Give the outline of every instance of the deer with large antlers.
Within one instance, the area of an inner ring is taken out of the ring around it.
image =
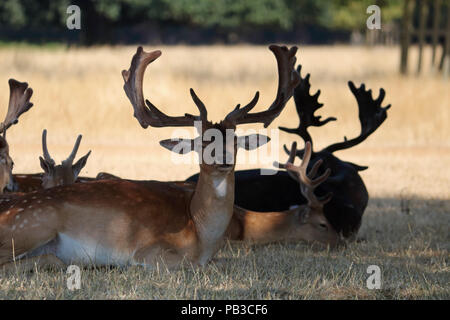
[[[185,259],[195,264],[203,265],[212,257],[221,244],[233,213],[234,195],[234,171],[237,148],[253,149],[267,142],[267,137],[258,135],[241,137],[235,135],[236,126],[245,123],[263,123],[266,127],[278,116],[291,96],[300,78],[294,68],[296,48],[269,46],[277,60],[279,79],[277,95],[274,102],[265,111],[250,113],[257,103],[258,92],[250,103],[243,107],[238,106],[219,123],[214,124],[207,120],[207,109],[191,88],[191,94],[200,114],[196,116],[189,114],[176,117],[166,115],[148,100],[144,101],[142,84],[146,67],[161,55],[161,51],[145,52],[140,46],[132,60],[129,70],[121,72],[125,81],[124,89],[133,107],[135,116],[143,128],[154,127],[196,126],[200,137],[193,139],[164,140],[159,143],[164,147],[178,153],[197,151],[201,162],[199,180],[192,193],[171,183],[154,181],[146,184],[121,180],[97,181],[54,188],[28,194],[13,201],[12,205],[0,214],[0,265],[7,269],[13,268],[12,260],[22,258],[24,268],[38,263],[42,265],[61,263],[124,265],[133,264],[153,266],[161,260],[170,267],[178,265]],[[212,143],[222,143],[223,152],[205,152]],[[223,134],[220,141],[211,141],[211,128]],[[227,131],[233,133],[231,141],[227,140],[229,134],[223,135]]]
[[[3,136],[0,136],[0,194],[2,194],[5,188],[11,191],[16,191],[17,189],[12,173],[14,163],[9,154],[9,146],[6,139],[6,132],[10,127],[18,122],[19,117],[30,109],[34,105],[30,101],[33,91],[26,82],[20,82],[14,79],[9,79],[10,95],[8,109],[5,119],[0,125],[0,133],[3,133]]]
[[[332,171],[326,170],[321,176],[315,177],[322,161],[318,160],[308,174],[307,169],[311,155],[311,145],[308,141],[305,146],[305,151],[301,166],[293,165],[296,155],[296,143],[293,142],[289,158],[286,164],[277,166],[286,170],[291,177],[299,184],[297,190],[307,199],[306,203],[284,211],[260,212],[249,210],[235,205],[231,220],[225,234],[226,239],[260,244],[281,241],[304,241],[321,243],[333,247],[340,243],[340,236],[334,229],[325,216],[323,210],[324,205],[332,199],[332,192],[323,197],[317,197],[313,191],[326,181]],[[182,181],[173,183],[191,192],[195,191],[195,183]],[[121,178],[108,173],[101,173],[96,178],[107,180],[117,180]],[[133,181],[142,184],[151,184],[153,181]]]
[[[364,84],[358,89],[349,81],[349,86],[357,101],[361,126],[361,134],[355,138],[331,145],[318,152],[312,153],[310,166],[314,166],[316,162],[323,161],[325,167],[331,170],[330,177],[316,189],[319,196],[332,192],[334,196],[324,207],[325,216],[335,230],[346,238],[354,238],[358,231],[361,224],[362,216],[367,205],[369,197],[364,183],[358,172],[367,168],[349,162],[343,161],[333,155],[333,152],[355,146],[371,135],[384,121],[387,117],[387,111],[391,105],[381,107],[385,94],[384,89],[380,89],[380,93],[377,99],[373,99],[370,90],[366,90]],[[281,212],[306,203],[305,197],[298,193],[298,182],[285,171],[279,171],[274,175],[260,175],[260,169],[235,171],[235,204],[246,209],[261,212]],[[312,139],[308,131],[309,126],[322,126],[337,119],[332,117],[323,120],[314,114],[323,104],[318,102],[320,89],[314,95],[310,93],[310,76],[308,73],[305,77],[301,77],[300,82],[293,93],[296,109],[300,119],[300,125],[294,129],[280,127],[281,130],[299,135],[306,142],[312,143]],[[186,180],[193,182],[198,180],[198,175],[193,175]],[[297,150],[297,156],[302,158],[305,150]],[[301,65],[296,69],[301,75]]]

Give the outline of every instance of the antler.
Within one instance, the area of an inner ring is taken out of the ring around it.
[[[9,101],[8,110],[4,121],[0,125],[0,133],[6,134],[6,130],[12,125],[17,123],[19,118],[21,114],[29,110],[34,104],[29,101],[33,93],[32,89],[28,87],[28,83],[24,82],[20,82],[14,79],[9,79],[8,83],[10,87],[10,97]]]
[[[226,116],[225,121],[230,121],[236,125],[250,123],[263,123],[265,127],[269,126],[272,121],[280,114],[288,100],[290,99],[293,94],[295,88],[298,84],[300,80],[300,75],[294,70],[296,59],[295,55],[297,51],[297,47],[288,48],[284,46],[271,45],[269,48],[274,54],[277,60],[278,72],[279,77],[277,95],[274,101],[269,108],[265,111],[253,113],[248,113],[253,109],[257,102],[259,97],[259,92],[257,92],[251,102],[241,109],[239,104],[238,106]]]
[[[156,127],[175,126],[193,126],[196,120],[206,121],[207,117],[207,111],[202,101],[198,98],[193,89],[189,89],[193,100],[200,112],[200,116],[194,116],[190,114],[185,114],[185,116],[177,117],[168,116],[162,112],[147,99],[144,104],[143,85],[143,79],[145,71],[148,65],[163,54],[158,50],[151,52],[145,52],[141,46],[139,46],[135,55],[133,56],[129,70],[123,70],[122,75],[125,82],[123,88],[134,109],[134,115],[144,129],[150,126]]]
[[[299,182],[301,191],[303,195],[308,201],[308,206],[315,208],[323,208],[324,205],[331,200],[333,194],[331,192],[323,197],[319,198],[314,195],[314,190],[328,178],[331,172],[329,168],[322,175],[315,179],[313,179],[316,175],[320,166],[323,163],[322,158],[315,163],[308,176],[307,169],[311,157],[312,149],[310,141],[305,143],[304,155],[300,166],[295,166],[293,163],[296,153],[296,145],[295,141],[292,145],[288,161],[285,165],[277,165],[281,168],[286,169],[291,176]]]
[[[373,99],[371,90],[365,90],[365,84],[363,84],[358,88],[356,88],[353,82],[349,80],[348,84],[357,101],[359,110],[359,117],[361,125],[361,132],[359,136],[350,140],[345,137],[343,142],[333,144],[325,148],[323,151],[333,152],[353,147],[363,141],[369,136],[384,122],[387,117],[387,110],[392,106],[390,104],[383,108],[381,105],[385,96],[385,89],[380,88],[378,99]]]
[[[303,79],[301,76],[301,65],[298,65],[297,70],[300,77],[300,82],[294,91],[294,99],[298,116],[300,122],[298,128],[293,128],[279,127],[280,130],[290,133],[298,134],[305,142],[310,142],[312,145],[312,139],[307,130],[309,126],[322,126],[331,121],[335,121],[336,117],[330,117],[324,120],[320,120],[322,116],[314,116],[315,111],[322,107],[324,104],[317,102],[321,91],[319,90],[313,95],[310,94],[310,89],[311,85],[309,81],[310,77],[309,72]]]
[[[48,150],[47,145],[47,131],[48,130],[44,129],[42,135],[42,144],[44,160],[51,165],[55,166],[55,162],[51,157]]]
[[[68,158],[67,159],[62,161],[62,165],[65,166],[70,166],[72,165],[77,153],[82,137],[81,133],[80,135],[78,135],[78,136],[72,151]]]
[[[51,157],[48,150],[47,145],[47,131],[48,130],[44,129],[42,135],[42,144],[44,160],[51,166],[55,166],[55,162]],[[62,161],[62,165],[65,166],[70,166],[72,165],[75,158],[81,142],[82,137],[81,133],[80,135],[78,135],[77,139],[71,152],[67,159]],[[90,154],[90,150],[89,153],[87,154]]]

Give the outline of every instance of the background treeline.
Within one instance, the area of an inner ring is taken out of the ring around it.
[[[343,0],[172,0],[10,0],[1,0],[0,5],[0,41],[27,41],[34,42],[59,41],[82,44],[151,42],[156,43],[230,43],[241,42],[264,43],[276,40],[297,42],[316,43],[345,42],[349,40],[352,32],[365,32],[367,15],[366,10],[369,5],[376,4],[381,7],[383,24],[399,21],[401,17],[403,0],[363,0],[357,1]],[[75,31],[66,29],[67,7],[72,4],[76,4],[81,8],[82,16],[81,31]]]

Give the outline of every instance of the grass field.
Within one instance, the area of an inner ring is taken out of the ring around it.
[[[449,245],[450,241],[450,84],[426,71],[422,77],[401,77],[397,74],[399,50],[393,47],[374,48],[335,46],[331,47],[300,47],[296,60],[303,65],[303,72],[311,72],[312,90],[322,89],[320,100],[326,105],[316,113],[324,117],[336,116],[338,121],[311,130],[317,149],[360,133],[356,101],[347,86],[347,81],[352,80],[358,85],[363,82],[376,93],[381,86],[387,91],[385,102],[392,104],[386,123],[359,147],[336,154],[343,159],[370,166],[362,175],[371,196],[359,235],[361,241],[349,244],[345,249],[327,251],[305,244],[278,243],[265,246],[255,246],[232,243],[226,245],[210,265],[202,269],[187,267],[174,271],[160,270],[148,271],[139,268],[82,270],[82,289],[72,292],[67,289],[65,270],[48,271],[40,270],[28,275],[20,274],[0,277],[0,299],[44,299],[65,298],[72,299],[223,298],[248,299],[259,298],[292,299],[314,298],[327,299],[395,299],[450,298]],[[171,153],[160,147],[157,141],[172,137],[172,129],[142,129],[132,115],[132,109],[122,89],[123,81],[119,71],[128,68],[136,47],[104,47],[84,49],[9,47],[0,47],[0,102],[5,113],[9,94],[6,80],[11,77],[28,82],[34,90],[33,101],[35,106],[7,133],[16,173],[40,172],[41,132],[47,127],[49,149],[56,161],[64,160],[70,151],[77,134],[84,134],[79,156],[89,150],[93,152],[82,175],[94,176],[100,171],[106,171],[125,177],[140,179],[180,180],[199,170],[195,163],[175,165],[171,163]],[[277,79],[275,59],[267,48],[251,46],[224,47],[182,46],[156,48],[147,46],[145,50],[162,49],[163,55],[148,68],[144,84],[145,96],[172,116],[196,111],[188,90],[191,86],[206,104],[211,119],[219,120],[238,103],[248,103],[257,89],[262,93],[256,110],[267,107],[275,96]],[[292,100],[269,128],[276,129],[278,125],[294,127],[298,121]],[[378,265],[383,273],[381,290],[366,289],[367,270],[368,265]],[[299,139],[285,133],[279,133],[280,145]],[[280,147],[279,158],[284,161],[285,157]],[[258,166],[242,164],[238,169]],[[431,52],[426,51],[425,62]],[[268,162],[259,166],[270,167]]]

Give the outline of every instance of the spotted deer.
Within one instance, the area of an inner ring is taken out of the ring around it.
[[[287,241],[295,242],[302,241],[314,243],[320,243],[330,247],[334,247],[341,243],[340,236],[334,229],[325,216],[323,210],[324,205],[332,199],[333,193],[329,193],[323,197],[316,197],[314,190],[326,181],[331,172],[328,168],[321,176],[316,177],[318,170],[322,163],[321,159],[317,161],[312,169],[307,174],[307,168],[312,154],[310,141],[306,143],[304,156],[299,167],[294,165],[296,154],[296,143],[293,142],[289,158],[285,165],[277,165],[277,167],[285,169],[288,173],[298,184],[298,191],[307,199],[306,203],[284,211],[260,212],[250,210],[234,205],[232,218],[225,234],[226,239],[256,244],[263,244],[272,242]],[[173,183],[191,192],[195,190],[195,182],[177,181]],[[122,179],[109,173],[100,173],[97,178],[107,180]],[[143,184],[151,184],[153,181],[134,181]]]
[[[237,136],[234,131],[238,125],[248,123],[263,123],[266,127],[278,116],[291,96],[299,80],[298,74],[294,68],[296,47],[289,48],[272,45],[270,49],[276,57],[279,78],[277,95],[273,103],[264,111],[250,113],[258,102],[259,93],[244,107],[237,106],[220,123],[213,123],[207,120],[207,108],[191,88],[191,95],[200,115],[168,116],[144,97],[142,88],[144,75],[147,66],[161,56],[161,51],[145,52],[140,46],[132,59],[130,68],[121,72],[125,82],[124,90],[133,107],[135,116],[142,127],[173,127],[184,126],[197,128],[199,136],[194,139],[161,140],[159,144],[175,153],[198,152],[201,161],[199,181],[192,193],[171,183],[156,181],[144,184],[122,180],[105,180],[65,186],[29,193],[13,201],[10,207],[0,213],[0,264],[5,269],[14,268],[14,261],[20,259],[24,268],[31,268],[36,262],[40,265],[51,265],[64,263],[122,265],[136,264],[151,267],[162,261],[169,267],[175,267],[185,260],[197,265],[205,265],[220,247],[232,216],[234,200],[234,173],[236,153],[239,148],[250,150],[258,147],[269,140],[263,135]],[[227,140],[229,134],[222,136],[223,152],[214,153],[213,162],[205,150],[214,142],[204,139],[210,128],[225,133],[226,129],[233,133],[231,141]]]

